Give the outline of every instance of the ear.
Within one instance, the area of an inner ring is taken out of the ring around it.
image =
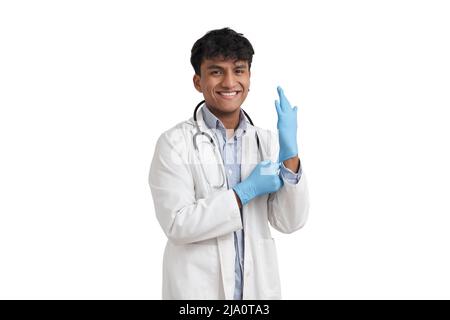
[[[195,74],[193,78],[193,83],[195,88],[198,92],[202,93],[202,90],[200,84],[200,76],[196,74]]]

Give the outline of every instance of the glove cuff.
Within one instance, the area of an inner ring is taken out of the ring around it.
[[[291,150],[288,152],[284,152],[279,154],[279,162],[282,162],[286,160],[296,156],[297,154],[298,156],[298,151],[296,150]]]
[[[239,198],[242,204],[243,205],[247,204],[253,197],[252,193],[248,185],[245,184],[245,182],[243,182],[236,184],[232,189],[235,191]]]

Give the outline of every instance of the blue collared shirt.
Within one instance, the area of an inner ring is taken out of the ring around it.
[[[227,139],[226,130],[222,122],[206,107],[202,107],[202,112],[203,118],[207,127],[213,130],[219,143],[219,150],[224,163],[228,185],[228,189],[230,189],[240,182],[241,171],[242,137],[246,132],[247,124],[242,109],[240,112],[240,120],[238,126],[231,137]],[[234,232],[235,258],[235,281],[234,300],[241,300],[243,293],[244,255],[244,230],[242,229]],[[298,173],[294,173],[282,164],[280,171],[282,178],[285,183],[297,184],[301,176],[301,167]],[[242,208],[241,210],[241,220],[242,218]]]

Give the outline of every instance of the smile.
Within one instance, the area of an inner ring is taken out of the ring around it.
[[[232,98],[238,95],[241,91],[222,91],[217,93],[219,94],[219,95],[225,98]]]

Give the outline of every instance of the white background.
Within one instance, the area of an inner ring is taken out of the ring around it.
[[[273,231],[277,243],[284,299],[383,299],[450,298],[450,213],[449,194],[450,172],[449,131],[450,83],[450,5],[445,1],[275,1],[0,1],[0,299],[160,299],[161,268],[165,237],[155,217],[147,177],[155,143],[161,132],[190,117],[195,104],[203,97],[192,88],[193,71],[189,62],[191,45],[208,30],[228,26],[248,37],[256,50],[252,67],[252,89],[244,106],[257,125],[276,130],[276,115],[273,102],[276,97],[276,85],[281,84],[293,105],[299,106],[299,138],[301,159],[310,185],[311,203],[310,219],[304,228],[290,236]]]

